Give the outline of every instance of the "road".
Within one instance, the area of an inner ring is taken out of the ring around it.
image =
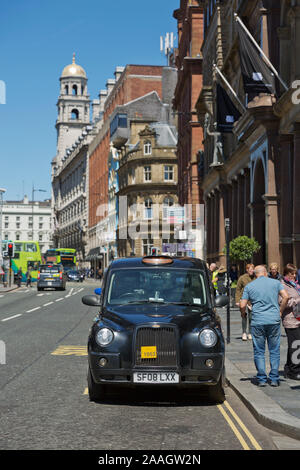
[[[86,373],[87,369],[86,343],[89,329],[97,310],[81,303],[82,295],[92,293],[96,285],[88,281],[82,284],[68,283],[66,291],[51,291],[37,292],[36,287],[20,289],[0,296],[0,339],[6,346],[6,363],[0,365],[1,411],[1,425],[0,448],[6,450],[40,449],[93,450],[212,450],[216,449],[233,450],[265,450],[276,449],[273,439],[275,434],[259,425],[231,389],[226,388],[226,401],[221,405],[210,404],[199,394],[158,389],[111,392],[106,403],[90,402],[87,393]]]

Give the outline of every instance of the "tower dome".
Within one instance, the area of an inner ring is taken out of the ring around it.
[[[85,70],[79,65],[75,63],[75,52],[73,55],[73,59],[72,64],[68,65],[64,68],[62,73],[61,78],[72,77],[74,77],[87,78]]]

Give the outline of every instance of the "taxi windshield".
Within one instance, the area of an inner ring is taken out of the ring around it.
[[[109,279],[106,300],[106,305],[117,305],[147,303],[187,305],[204,307],[207,303],[207,297],[206,293],[204,272],[196,269],[154,268],[144,268],[121,269],[117,271],[113,271]]]

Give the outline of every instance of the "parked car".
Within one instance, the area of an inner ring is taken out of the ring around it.
[[[67,276],[68,280],[73,281],[79,282],[83,282],[84,278],[84,275],[79,272],[80,271],[74,270],[70,270],[67,272]]]
[[[171,386],[178,388],[193,387],[205,389],[214,401],[221,403],[224,399],[224,391],[225,371],[224,366],[225,346],[219,318],[215,308],[227,305],[227,297],[221,296],[214,298],[213,290],[205,262],[195,258],[176,258],[165,256],[147,256],[142,258],[126,258],[113,261],[104,274],[102,289],[96,289],[96,295],[83,296],[82,302],[87,305],[99,307],[99,313],[92,326],[88,340],[88,391],[91,400],[100,400],[105,397],[106,385],[138,387],[144,385],[156,387]]]
[[[62,290],[66,290],[66,282],[67,278],[62,265],[56,265],[51,263],[49,264],[40,265],[37,281],[37,290],[40,291],[46,288],[52,288]]]

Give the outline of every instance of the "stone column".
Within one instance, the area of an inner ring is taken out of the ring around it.
[[[269,264],[272,262],[280,263],[279,244],[279,218],[278,197],[276,183],[278,180],[278,172],[275,172],[278,168],[279,151],[278,146],[279,142],[276,132],[272,131],[268,133],[268,143],[269,143],[267,164],[268,166],[267,175],[268,179],[267,186],[267,193],[263,197],[265,204],[266,234],[266,263]]]
[[[237,184],[237,215],[236,213],[237,221],[237,236],[244,235],[244,216],[245,210],[244,189],[244,180],[245,182],[244,174],[244,170],[242,170],[242,172],[238,175]]]
[[[293,188],[292,173],[292,169],[291,165],[292,161],[292,147],[293,135],[280,135],[280,142],[281,168],[280,177],[281,175],[280,184],[280,219],[279,223],[280,229],[280,268],[282,269],[286,264],[291,262],[293,258],[293,245],[292,238],[293,228],[292,205],[293,197],[292,192]]]
[[[251,236],[250,217],[250,206],[249,208],[250,200],[250,170],[251,169],[247,168],[244,171],[244,221],[244,226],[243,230],[245,235],[249,237]]]
[[[294,123],[294,141],[293,176],[293,262],[298,268],[300,265],[300,186],[299,182],[300,168],[300,123]]]
[[[232,184],[232,196],[231,213],[231,217],[232,235],[232,239],[237,237],[237,218],[238,206],[237,202],[238,196],[238,192],[237,181],[233,179]]]

